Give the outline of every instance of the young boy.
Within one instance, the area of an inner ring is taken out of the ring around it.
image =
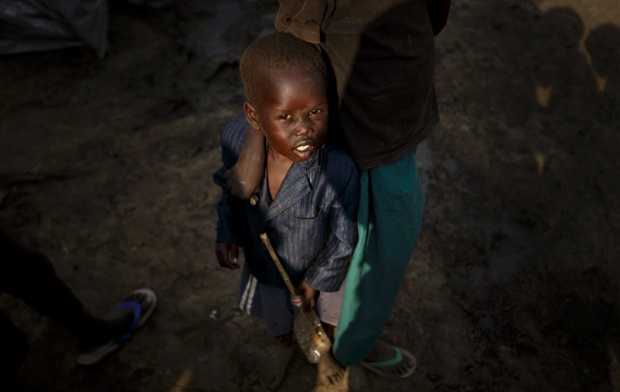
[[[320,45],[329,60],[337,89],[338,109],[331,112],[338,126],[330,129],[331,136],[340,131],[342,143],[355,161],[360,172],[360,200],[357,218],[359,238],[347,277],[341,315],[332,354],[343,365],[358,364],[384,377],[398,380],[410,376],[416,368],[416,358],[406,349],[389,344],[379,338],[403,281],[419,233],[425,198],[415,159],[416,146],[430,134],[439,118],[434,86],[434,38],[446,24],[451,0],[280,0],[274,27],[279,31],[287,32],[305,41]],[[248,137],[237,164],[226,175],[230,194],[239,199],[247,199],[263,173],[252,169],[263,158],[257,153],[262,142],[260,138]]]
[[[358,173],[353,161],[347,154],[324,143],[327,135],[328,119],[327,72],[325,63],[317,47],[285,33],[274,33],[252,43],[243,54],[240,65],[242,80],[248,101],[244,105],[245,118],[235,118],[222,127],[221,138],[223,167],[214,174],[214,181],[225,190],[217,206],[218,216],[216,255],[219,263],[223,268],[238,269],[238,247],[243,246],[245,260],[240,287],[239,300],[242,310],[264,319],[268,334],[277,338],[276,351],[264,372],[270,387],[275,388],[281,383],[293,350],[292,338],[293,310],[284,280],[258,235],[266,233],[298,293],[303,297],[305,310],[313,309],[318,300],[317,310],[324,323],[335,325],[339,316],[340,302],[338,294],[346,275],[357,240],[356,221],[359,187]],[[254,137],[261,132],[266,140],[263,181],[255,195],[256,204],[232,200],[226,189],[225,172],[236,163],[246,138]]]

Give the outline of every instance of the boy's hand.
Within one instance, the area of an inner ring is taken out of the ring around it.
[[[235,270],[240,268],[238,261],[238,251],[239,247],[237,243],[216,243],[216,254],[219,265],[222,267]]]
[[[302,296],[303,302],[303,308],[305,312],[308,312],[314,310],[315,304],[315,299],[317,290],[311,287],[303,279],[298,286],[296,292],[298,295]]]

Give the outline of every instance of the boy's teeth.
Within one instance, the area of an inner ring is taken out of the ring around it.
[[[297,150],[302,151],[308,150],[307,149],[311,146],[307,145],[304,145],[297,147]]]

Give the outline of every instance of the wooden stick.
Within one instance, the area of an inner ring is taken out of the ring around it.
[[[290,291],[292,295],[296,295],[295,289],[289,277],[279,259],[266,233],[259,234],[261,239],[267,248],[274,263],[275,263],[283,278],[285,283]]]

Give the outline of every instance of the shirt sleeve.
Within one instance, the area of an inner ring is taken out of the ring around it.
[[[328,5],[326,0],[280,0],[280,6],[275,19],[275,26],[277,31],[289,33],[300,39],[308,42],[317,44],[321,42],[321,25],[328,10]]]
[[[234,166],[238,158],[239,152],[245,138],[247,123],[243,117],[238,117],[231,120],[223,126],[220,134],[221,142],[221,157],[223,165],[214,173],[212,178],[215,184],[222,188],[221,195],[216,206],[218,217],[216,236],[216,242],[221,243],[240,243],[240,233],[241,211],[237,203],[231,199],[226,191],[226,183],[224,176],[227,170]]]
[[[328,239],[317,257],[316,261],[307,271],[304,278],[307,284],[320,291],[331,292],[338,291],[346,276],[357,241],[357,212],[359,197],[359,177],[357,171],[352,164],[348,178],[341,190],[337,195],[330,208],[329,221],[330,219]]]

